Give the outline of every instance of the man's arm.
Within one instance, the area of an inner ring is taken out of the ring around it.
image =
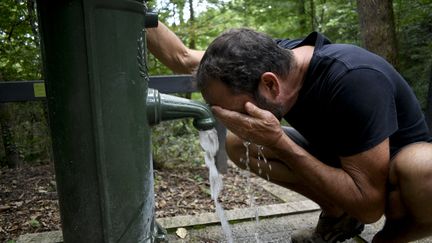
[[[166,66],[175,72],[180,73],[192,73],[198,65],[201,59],[204,54],[204,51],[193,50],[186,47],[182,42],[171,30],[166,27],[163,23],[159,22],[157,28],[151,28],[147,29],[147,43],[149,51]]]
[[[351,156],[341,158],[342,169],[328,166],[315,158],[289,138],[281,129],[278,121],[272,113],[261,109],[248,102],[245,106],[248,115],[213,106],[212,110],[215,114],[234,134],[247,141],[262,145],[269,149],[276,158],[290,168],[302,182],[302,186],[306,187],[315,194],[365,223],[374,222],[380,218],[384,212],[385,204],[386,183],[389,169],[389,144],[388,139],[367,151]]]
[[[386,184],[389,168],[389,141],[387,139],[374,147],[364,152],[348,157],[340,157],[342,168],[335,168],[328,166],[309,154],[287,137],[289,139],[282,139],[273,149],[278,158],[285,163],[303,179],[306,185],[310,186],[311,190],[321,194],[328,201],[332,202],[346,212],[355,217],[364,223],[371,223],[376,221],[383,215],[385,207],[386,189]]]

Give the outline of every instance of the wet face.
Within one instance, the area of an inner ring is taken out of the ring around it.
[[[209,82],[209,84],[202,90],[202,94],[207,103],[211,106],[219,106],[225,109],[236,111],[240,113],[247,114],[244,108],[245,102],[250,102],[262,109],[267,110],[274,114],[277,119],[281,120],[284,114],[282,105],[272,102],[267,99],[259,94],[254,96],[244,93],[237,94],[232,92],[226,85],[219,81]]]

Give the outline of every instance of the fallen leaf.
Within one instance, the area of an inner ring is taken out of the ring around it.
[[[7,210],[11,208],[12,207],[7,205],[5,206],[0,206],[0,212],[6,211]]]
[[[15,202],[15,206],[17,207],[21,207],[22,206],[24,202],[22,201],[17,201],[19,202]]]
[[[182,239],[184,239],[185,238],[187,234],[187,230],[184,228],[178,228],[176,231],[177,236],[181,238]]]

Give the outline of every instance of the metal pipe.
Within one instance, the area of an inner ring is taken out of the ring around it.
[[[193,125],[199,130],[207,130],[215,127],[216,123],[211,111],[207,105],[200,102],[195,101],[179,97],[159,93],[156,89],[148,89],[147,102],[147,115],[150,125],[158,124],[163,121],[178,119],[183,118],[194,118]]]

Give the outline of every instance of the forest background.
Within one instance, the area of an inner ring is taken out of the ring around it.
[[[265,1],[247,0],[156,0],[148,2],[148,6],[159,12],[159,19],[178,35],[189,48],[204,50],[213,39],[225,30],[235,27],[247,27],[266,33],[275,38],[302,38],[312,31],[323,32],[333,43],[348,43],[362,46],[384,57],[395,66],[412,87],[420,101],[429,122],[432,112],[431,99],[432,67],[432,0],[383,0],[379,1],[359,0],[269,0]],[[0,5],[0,82],[43,79],[35,0],[1,0]],[[50,163],[52,159],[46,104],[40,101],[15,103],[0,103],[0,166],[16,167],[26,164],[34,165]],[[166,122],[154,127],[152,136],[154,158],[159,166],[175,163],[202,163],[202,159],[196,131],[188,119],[172,122]],[[171,74],[173,73],[149,54],[149,75]],[[185,95],[194,99],[200,99],[199,93]]]

